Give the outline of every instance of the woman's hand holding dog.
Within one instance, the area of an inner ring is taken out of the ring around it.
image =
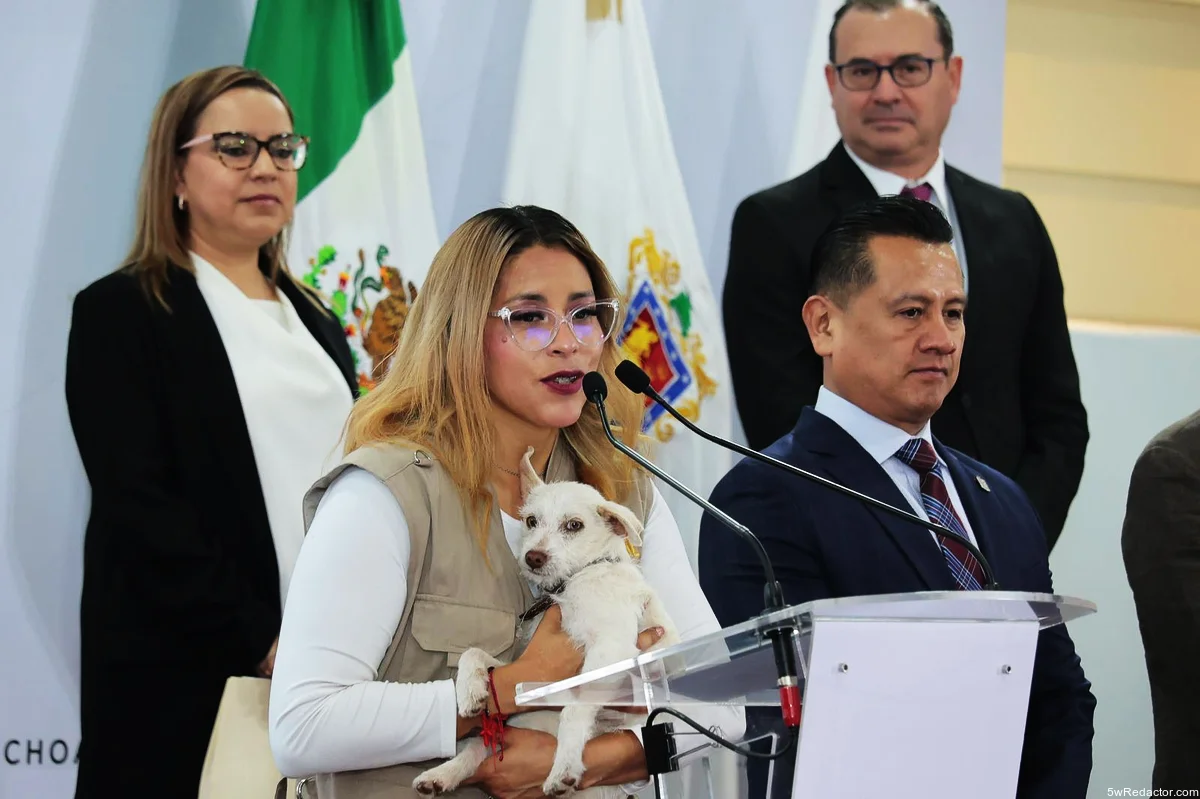
[[[542,786],[553,764],[557,745],[556,739],[550,734],[538,731],[512,727],[507,727],[503,735],[504,760],[502,765],[495,756],[488,757],[477,769],[475,775],[465,781],[464,785],[479,784],[495,799],[523,799],[536,797],[540,799],[545,796]]]
[[[481,764],[474,775],[465,781],[464,785],[479,785],[496,799],[544,798],[543,784],[553,765],[557,744],[555,737],[543,732],[512,727],[507,727],[503,737],[504,760],[501,764],[496,756],[489,757]],[[631,732],[624,731],[599,736],[588,743],[584,753],[585,774],[580,788],[584,789],[598,785],[613,785],[631,783],[647,778],[644,755],[640,742]]]
[[[522,682],[556,682],[578,674],[583,661],[583,652],[576,647],[562,627],[561,608],[555,603],[544,613],[526,649],[515,662],[495,668],[493,676],[501,714],[511,715],[518,711],[515,702],[515,686]],[[489,699],[488,710],[493,713],[497,710],[494,699]]]
[[[522,682],[556,682],[577,675],[583,663],[583,653],[575,645],[562,627],[561,607],[554,605],[545,612],[524,653],[513,664],[497,667],[493,674],[496,691],[500,704],[499,711],[508,716],[518,711],[515,702],[515,686]],[[637,641],[638,649],[643,651],[653,646],[664,635],[660,627],[641,632]],[[494,713],[497,709],[493,700],[489,700],[488,711]]]
[[[519,711],[515,704],[515,686],[522,682],[552,682],[575,676],[583,664],[583,655],[562,628],[561,609],[555,604],[545,613],[524,653],[514,663],[495,667],[492,676],[499,707],[493,697],[488,698],[488,711],[511,715]],[[503,732],[504,764],[500,769],[494,755],[484,761],[466,784],[479,784],[496,799],[518,799],[543,796],[543,785],[554,763],[557,742],[554,736],[541,732],[509,726]],[[629,731],[604,735],[590,741],[584,751],[585,774],[583,787],[598,784],[620,784],[645,778],[645,761],[640,742]],[[644,651],[654,646],[665,633],[657,627],[640,632],[637,642],[638,649]],[[458,738],[464,737],[479,727],[479,718],[459,718]],[[626,712],[644,712],[644,709],[630,708]]]

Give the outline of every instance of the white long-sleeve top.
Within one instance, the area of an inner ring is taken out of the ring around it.
[[[376,670],[395,634],[406,599],[410,538],[402,508],[385,485],[368,472],[352,467],[337,478],[322,498],[295,566],[280,636],[270,698],[270,741],[276,762],[282,773],[297,777],[453,757],[456,752],[457,706],[453,681],[394,683],[377,680]],[[659,595],[684,640],[720,630],[720,626],[689,565],[677,524],[656,487],[644,535],[641,565],[647,580]],[[745,734],[744,714],[740,708],[714,706],[695,708],[691,715],[707,728],[719,727],[724,738],[737,742]],[[502,513],[507,541],[516,553],[522,523]]]
[[[215,266],[193,253],[192,260],[197,284],[217,328],[233,374],[254,456],[278,566],[281,602],[285,603],[294,564],[305,538],[300,496],[339,461],[339,443],[343,426],[354,402],[337,364],[311,334],[282,290],[275,300],[252,300]]]

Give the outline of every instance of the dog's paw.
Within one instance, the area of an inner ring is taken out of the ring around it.
[[[412,786],[421,796],[437,796],[454,791],[475,770],[460,757],[456,757],[434,768],[424,771],[414,779]]]
[[[424,772],[414,780],[412,786],[417,793],[423,797],[429,797],[438,796],[448,791],[446,782],[436,776],[437,768],[429,771]]]
[[[543,793],[550,797],[568,797],[573,795],[580,785],[583,772],[582,762],[575,768],[570,767],[553,769],[543,785]]]
[[[460,657],[456,682],[456,697],[459,715],[465,718],[482,714],[487,707],[488,695],[488,668],[496,663],[495,659],[482,650],[473,648],[465,651]]]

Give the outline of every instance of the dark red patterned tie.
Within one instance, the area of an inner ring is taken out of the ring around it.
[[[912,439],[896,453],[898,458],[919,473],[923,505],[930,519],[965,538],[969,538],[964,525],[954,509],[945,483],[941,475],[936,454],[931,444],[923,439]],[[984,573],[979,563],[961,543],[939,535],[937,538],[951,573],[960,590],[980,590],[984,582]]]
[[[928,183],[923,183],[915,187],[904,186],[899,196],[906,197],[911,197],[926,202],[931,202],[931,198],[933,194],[933,187]]]

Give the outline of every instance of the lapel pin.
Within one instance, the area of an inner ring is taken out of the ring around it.
[[[987,482],[984,477],[980,475],[976,475],[975,478],[980,487],[986,492],[990,492],[990,488]]]

